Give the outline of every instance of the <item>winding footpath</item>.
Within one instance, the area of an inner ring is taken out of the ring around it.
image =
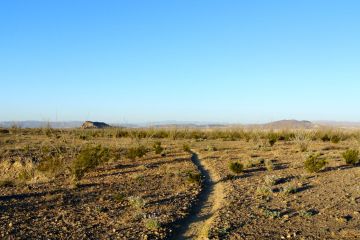
[[[175,228],[175,233],[171,239],[208,239],[208,232],[212,222],[217,213],[217,211],[220,207],[223,199],[223,187],[219,177],[216,174],[214,170],[206,161],[198,157],[199,154],[193,153],[192,157],[192,161],[197,167],[199,171],[202,175],[204,179],[203,183],[203,187],[198,199],[197,203],[193,206],[192,210],[189,216],[179,223]]]

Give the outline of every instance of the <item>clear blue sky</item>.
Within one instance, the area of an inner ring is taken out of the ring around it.
[[[110,122],[143,122],[168,120],[189,121],[247,122],[263,122],[281,119],[334,120],[360,121],[360,1],[305,0],[299,1],[242,1],[198,0],[90,1],[63,0],[51,1],[5,0],[0,2],[0,120],[98,120]]]

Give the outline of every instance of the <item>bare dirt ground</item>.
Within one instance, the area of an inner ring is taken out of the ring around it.
[[[202,138],[188,139],[122,137],[116,138],[104,131],[99,137],[95,131],[91,136],[77,136],[70,132],[52,134],[30,131],[0,133],[0,236],[4,239],[208,239],[360,239],[360,166],[345,164],[342,154],[349,149],[359,149],[359,139],[347,138],[336,143],[314,139],[310,141],[305,149],[301,150],[299,143],[293,140],[277,140],[272,147],[267,140],[256,137],[235,140],[231,138],[207,140]],[[111,158],[86,172],[76,184],[71,177],[71,164],[85,146],[99,145],[108,147],[111,152]],[[316,153],[328,163],[319,173],[308,173],[304,168],[304,160],[310,155]],[[126,154],[132,147],[145,146],[147,150],[144,156],[132,159]],[[231,162],[243,163],[244,171],[236,175],[228,167]],[[154,153],[153,144],[161,140],[162,153]],[[44,172],[43,162],[52,164]],[[196,177],[199,172],[202,177],[201,185]],[[193,153],[183,146],[187,144]],[[272,167],[267,166],[268,161],[272,163]]]
[[[27,239],[150,239],[162,239],[167,237],[171,230],[170,226],[173,222],[186,216],[191,204],[195,201],[200,189],[200,185],[187,182],[187,172],[197,172],[196,168],[191,161],[191,154],[185,152],[180,148],[170,145],[166,145],[167,153],[165,157],[149,152],[146,156],[132,160],[123,157],[104,164],[86,174],[79,184],[74,187],[67,176],[61,175],[43,182],[36,182],[30,179],[28,183],[5,184],[0,187],[0,232],[1,238]],[[24,148],[30,140],[33,149],[40,149],[35,143],[34,139],[27,136],[18,136],[16,146],[11,140],[9,144],[3,145],[2,162],[10,159],[14,163],[40,159],[41,153],[29,153]],[[119,141],[121,146],[131,144],[126,141]],[[48,145],[47,140],[42,140],[41,144]],[[107,144],[106,140],[100,139],[101,144]]]
[[[209,235],[210,239],[360,239],[360,189],[359,185],[360,175],[360,167],[345,166],[340,154],[349,146],[357,145],[356,141],[339,144],[324,143],[316,142],[311,147],[311,151],[320,152],[329,163],[324,170],[316,174],[305,173],[303,166],[303,153],[299,152],[292,143],[279,143],[270,149],[254,149],[254,145],[244,142],[229,142],[225,143],[211,142],[220,149],[210,155],[211,163],[227,184],[222,207],[213,222]],[[270,159],[276,163],[274,171],[268,171],[261,165],[246,169],[244,173],[227,181],[227,162],[237,160],[257,161],[259,158]],[[270,186],[272,192],[265,196],[257,196],[257,188],[266,185],[266,176],[274,176],[277,182]],[[288,194],[285,190],[293,187],[294,191]]]

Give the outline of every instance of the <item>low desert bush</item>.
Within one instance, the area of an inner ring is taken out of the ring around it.
[[[81,150],[76,159],[72,162],[71,169],[73,176],[74,180],[78,181],[79,180],[83,177],[86,172],[94,168],[100,164],[109,160],[110,156],[109,148],[105,148],[99,145],[94,147],[90,146],[89,146]]]
[[[183,145],[183,149],[186,153],[187,152],[191,153],[191,149],[189,145],[187,144],[185,144]]]
[[[233,162],[229,163],[229,168],[231,172],[235,174],[239,174],[243,172],[243,168],[244,168],[243,164],[242,164],[238,162]]]
[[[8,134],[11,132],[7,129],[0,129],[0,134]]]
[[[319,138],[324,142],[327,142],[331,140],[328,134],[327,133],[323,135]]]
[[[161,145],[161,142],[160,141],[156,141],[153,146],[153,148],[156,154],[160,154],[162,153],[164,149]]]
[[[304,163],[304,166],[307,171],[311,173],[315,173],[320,171],[324,168],[327,163],[325,159],[320,159],[319,156],[321,155],[317,154],[313,154],[309,156],[308,156]]]
[[[270,145],[271,146],[272,146],[277,142],[278,138],[278,136],[276,134],[272,133],[271,132],[268,136],[268,141]]]
[[[125,194],[121,193],[117,193],[113,195],[113,199],[118,202],[123,202],[126,198]]]
[[[339,143],[341,140],[341,136],[338,134],[333,134],[330,139],[331,142],[334,143]]]
[[[134,147],[130,148],[127,150],[126,157],[132,160],[134,160],[138,157],[140,158],[144,156],[145,154],[146,156],[147,151],[148,151],[146,147],[141,145],[137,147]]]
[[[347,164],[356,165],[360,163],[359,155],[359,151],[354,149],[349,149],[345,151],[342,155],[346,163]]]

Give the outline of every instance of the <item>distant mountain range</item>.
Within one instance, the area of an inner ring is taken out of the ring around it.
[[[276,121],[268,123],[262,124],[253,124],[247,125],[247,127],[254,128],[277,129],[309,129],[314,128],[317,126],[315,124],[309,121],[304,121],[306,120],[301,121],[295,120],[279,120],[281,121]]]
[[[57,128],[79,128],[85,123],[82,121],[66,121],[58,122],[38,121],[0,121],[0,127],[5,128],[10,128],[14,126],[20,127],[23,128],[42,128],[46,127]],[[116,127],[136,127],[139,125],[133,124],[118,124],[114,123],[116,124],[110,124],[111,126]]]
[[[302,120],[304,121],[292,120],[281,120],[263,124],[230,124],[222,123],[200,122],[189,122],[169,121],[148,123],[138,124],[117,124],[119,123],[108,124],[114,127],[126,127],[130,128],[139,127],[167,128],[171,128],[175,127],[180,128],[229,128],[240,127],[247,128],[270,129],[309,129],[321,127],[351,128],[360,128],[360,122],[347,122],[325,121],[317,121],[313,122]],[[42,128],[46,127],[57,128],[79,128],[85,123],[81,121],[48,122],[46,121],[4,121],[0,123],[0,127],[5,128],[9,128],[13,126],[17,126],[23,128]]]

